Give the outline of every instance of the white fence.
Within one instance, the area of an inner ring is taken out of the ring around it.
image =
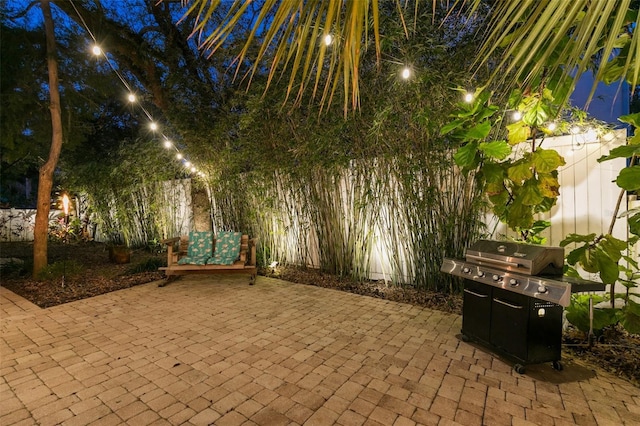
[[[35,223],[36,209],[12,209],[0,209],[0,241],[10,242],[13,241],[32,241],[34,237],[33,234]],[[49,221],[50,225],[55,225],[63,213],[61,210],[51,210],[49,214]]]

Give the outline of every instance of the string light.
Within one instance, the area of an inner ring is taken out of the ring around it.
[[[97,56],[104,55],[109,65],[114,72],[120,79],[124,85],[130,92],[127,96],[128,101],[132,103],[136,102],[136,95],[132,92],[130,87],[127,82],[113,65],[110,60],[98,45],[94,44],[92,48],[92,53]],[[205,174],[197,169],[191,162],[185,160],[183,163],[185,167],[195,174],[201,177],[205,177]],[[412,76],[412,70],[406,65],[401,72],[402,79],[407,80]],[[330,46],[333,42],[333,36],[327,33],[322,39],[325,46]],[[468,91],[464,96],[464,102],[471,103],[474,99],[474,94]],[[94,41],[96,40],[84,21],[78,10],[73,6],[83,23],[85,28]],[[514,111],[512,115],[512,119],[518,121],[522,119],[522,115],[520,111]],[[602,136],[602,140],[609,141],[615,137],[610,131]],[[177,149],[171,141],[165,138],[164,143],[164,147],[168,149],[173,147]],[[573,126],[569,131],[575,135],[581,132],[580,126]],[[554,131],[557,127],[555,122],[550,122],[546,128],[550,131]],[[158,130],[158,125],[152,120],[149,125],[152,131]],[[151,120],[151,116],[147,110],[140,104],[140,107],[148,118]],[[177,152],[176,159],[180,161],[184,159],[183,153]],[[571,155],[571,151],[567,154]]]
[[[103,55],[107,63],[111,69],[117,76],[128,91],[127,98],[130,103],[136,102],[137,98],[129,84],[102,49],[97,43],[96,38],[89,28],[86,22],[73,2],[71,1],[73,7],[81,21],[84,28],[93,40],[94,44],[91,49],[93,54],[97,56]],[[150,121],[149,127],[153,131],[158,130],[159,126],[153,121],[150,113],[145,109],[143,105],[137,104]],[[165,135],[161,135],[164,139],[164,146],[168,149],[173,147],[178,150],[174,145]],[[179,151],[176,155],[177,160],[182,160],[184,157]],[[195,167],[192,167],[192,172],[198,171]],[[198,173],[199,176],[204,177],[204,174]],[[188,167],[192,166],[190,162]],[[327,39],[325,36],[325,43]]]

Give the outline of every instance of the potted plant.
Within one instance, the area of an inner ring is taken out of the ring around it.
[[[123,264],[130,263],[130,258],[131,252],[129,248],[125,243],[123,235],[119,232],[110,232],[107,244],[109,256],[109,260],[117,264]]]

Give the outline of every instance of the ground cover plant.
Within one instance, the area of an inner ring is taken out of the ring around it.
[[[158,265],[166,262],[166,254],[144,248],[133,250],[130,264],[117,265],[109,261],[107,246],[101,243],[50,244],[50,262],[53,272],[46,280],[35,280],[30,277],[30,262],[32,243],[18,242],[7,243],[3,242],[0,246],[1,257],[14,257],[25,261],[25,265],[15,265],[2,269],[2,286],[10,290],[43,308],[49,307],[161,280],[163,275],[157,271]],[[322,272],[318,270],[293,266],[273,268],[263,268],[259,274],[297,283],[318,286],[402,303],[406,303],[460,315],[462,300],[460,295],[452,295],[409,286],[399,286],[381,281],[359,280]],[[564,333],[563,359],[585,364],[588,368],[597,370],[602,369],[625,378],[640,387],[640,366],[637,362],[640,357],[640,336],[631,336],[618,326],[605,329],[600,340],[590,347],[582,332],[571,328]],[[62,287],[59,266],[65,259],[75,265],[72,276],[67,277]]]

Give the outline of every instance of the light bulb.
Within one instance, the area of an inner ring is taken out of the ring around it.
[[[184,164],[184,165],[186,168],[190,168],[191,167],[191,163],[189,161],[185,161]]]
[[[136,96],[132,93],[131,92],[128,96],[128,101],[132,103],[136,101]]]
[[[158,126],[155,122],[151,122],[149,126],[152,131],[153,131],[157,130]]]
[[[184,157],[183,156],[181,153],[177,153],[176,156],[177,159],[180,160]]]
[[[557,127],[555,122],[550,122],[547,127],[549,131],[554,131]]]
[[[573,135],[577,134],[581,132],[581,130],[579,126],[573,126],[570,130]]]
[[[408,79],[410,77],[411,73],[410,69],[407,67],[405,67],[402,71],[401,75],[404,80]]]
[[[165,140],[164,143],[165,148],[171,148],[172,146],[172,145],[171,141],[167,140]]]
[[[328,46],[332,44],[333,38],[331,34],[328,34],[324,36],[323,40],[325,45]]]
[[[92,48],[92,53],[97,56],[98,56],[102,54],[102,50],[98,45],[94,45]]]
[[[473,94],[471,93],[466,93],[464,97],[465,102],[470,103],[473,101]]]
[[[194,167],[191,167],[191,172],[194,173],[198,170]]]
[[[513,120],[518,121],[522,118],[522,114],[518,111],[515,111],[512,116]]]

